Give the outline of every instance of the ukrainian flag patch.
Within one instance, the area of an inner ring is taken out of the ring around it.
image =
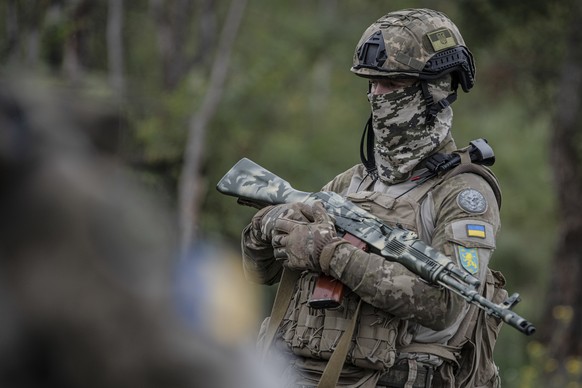
[[[485,239],[486,237],[485,225],[471,224],[467,224],[466,228],[468,237],[476,237]]]
[[[459,245],[458,250],[461,264],[468,272],[472,274],[476,274],[479,270],[479,260],[478,253],[476,248],[466,248]]]

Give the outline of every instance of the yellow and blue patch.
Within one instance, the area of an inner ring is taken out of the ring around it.
[[[461,264],[469,273],[474,274],[478,273],[479,269],[479,260],[478,253],[476,248],[466,248],[459,245],[458,250]]]
[[[468,224],[466,225],[467,235],[469,237],[476,237],[485,239],[486,237],[485,225],[472,224]]]

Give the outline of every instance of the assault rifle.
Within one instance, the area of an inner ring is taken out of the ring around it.
[[[240,204],[258,207],[287,203],[300,202],[311,204],[318,200],[322,202],[326,210],[332,217],[339,233],[349,233],[367,244],[370,251],[402,265],[429,283],[443,286],[463,298],[468,302],[476,305],[488,314],[498,317],[511,326],[527,335],[533,334],[536,329],[532,324],[510,309],[519,301],[519,294],[514,294],[501,304],[496,304],[481,295],[477,289],[481,282],[464,270],[459,268],[450,258],[420,240],[414,232],[396,227],[391,227],[375,216],[334,192],[305,192],[296,190],[286,181],[247,158],[243,158],[233,166],[217,184],[217,190],[224,194],[237,197]]]

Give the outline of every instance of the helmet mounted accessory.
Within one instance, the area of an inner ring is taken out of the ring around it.
[[[427,121],[430,125],[436,119],[436,115],[455,101],[457,97],[457,90],[459,83],[464,92],[468,92],[473,87],[474,83],[475,68],[472,55],[466,47],[462,46],[457,46],[437,52],[428,60],[420,75],[422,92],[427,104]],[[451,74],[452,78],[452,93],[445,98],[435,102],[429,92],[427,80],[439,78],[446,74]],[[434,32],[442,35],[442,30]],[[443,44],[439,41],[439,45],[432,44],[438,47]],[[431,34],[427,34],[432,43]]]
[[[360,66],[372,69],[380,69],[384,64],[387,59],[386,49],[382,32],[379,30],[373,34],[358,48],[357,55]]]

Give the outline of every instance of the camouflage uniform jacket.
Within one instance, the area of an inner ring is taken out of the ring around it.
[[[343,322],[349,319],[359,299],[363,301],[354,342],[344,369],[348,371],[353,366],[386,371],[395,362],[394,354],[400,359],[410,358],[438,367],[444,360],[433,355],[405,351],[410,344],[446,344],[458,329],[468,309],[468,305],[461,298],[441,287],[430,285],[398,263],[389,261],[380,256],[339,245],[330,262],[330,274],[352,290],[339,312],[330,310],[311,311],[305,307],[305,301],[313,286],[315,274],[303,273],[298,283],[277,341],[301,359],[327,360],[344,326]],[[416,232],[423,241],[456,260],[459,266],[484,280],[491,255],[495,247],[495,236],[500,226],[498,200],[498,187],[493,187],[483,176],[473,173],[450,174],[418,184],[413,180],[390,186],[365,176],[365,167],[358,165],[332,179],[322,190],[337,192],[393,226],[400,226]],[[252,245],[246,228],[242,235],[243,260],[246,276],[262,284],[277,283],[281,273],[281,264],[272,259],[272,247]]]

